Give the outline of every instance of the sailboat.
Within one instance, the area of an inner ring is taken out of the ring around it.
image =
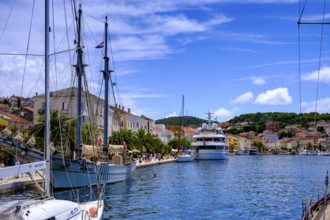
[[[190,150],[191,149],[184,149],[184,142],[182,137],[182,142],[181,139],[181,135],[183,138],[184,134],[184,95],[182,98],[182,103],[181,120],[180,131],[178,141],[179,144],[181,144],[181,153],[179,148],[178,154],[179,153],[177,162],[191,162],[195,160],[194,156]]]
[[[81,132],[81,123],[82,103],[81,98],[82,94],[82,77],[84,73],[84,68],[82,52],[80,28],[78,28],[77,53],[77,59],[76,72],[78,80],[77,99],[77,120],[75,158],[71,159],[56,156],[52,156],[52,163],[51,170],[53,187],[56,189],[62,189],[74,187],[74,188],[85,187],[91,185],[113,183],[123,181],[131,177],[136,169],[136,162],[128,159],[123,160],[123,157],[119,155],[115,155],[110,162],[108,155],[108,112],[109,107],[108,102],[109,82],[111,71],[109,68],[109,57],[107,56],[108,34],[108,22],[106,16],[105,21],[104,52],[104,65],[103,76],[105,84],[104,118],[104,135],[103,152],[99,152],[104,155],[102,160],[91,162],[82,162],[83,155],[82,155]],[[82,11],[80,7],[78,14],[78,27],[80,27]],[[116,163],[112,163],[113,160]]]
[[[103,207],[102,192],[100,195],[99,199],[94,201],[83,203],[78,203],[66,200],[58,200],[50,196],[50,102],[49,79],[49,10],[49,1],[47,0],[45,2],[45,82],[45,115],[46,119],[45,128],[45,151],[44,160],[39,162],[23,165],[19,165],[7,168],[2,168],[1,177],[6,177],[13,174],[12,172],[20,173],[29,172],[41,169],[44,169],[45,185],[44,183],[45,189],[44,198],[41,200],[13,201],[1,206],[0,213],[0,219],[61,219],[65,220],[74,219],[94,219],[92,220],[102,219]]]

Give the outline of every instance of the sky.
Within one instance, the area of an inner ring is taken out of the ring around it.
[[[184,114],[206,119],[206,112],[211,111],[214,118],[221,122],[242,114],[261,112],[309,112],[330,113],[330,89],[329,44],[330,26],[296,24],[301,14],[301,22],[314,22],[329,21],[330,13],[330,5],[320,0],[307,1],[291,0],[113,0],[95,0],[93,1],[76,1],[82,4],[83,16],[84,60],[86,66],[86,76],[89,92],[102,97],[104,88],[101,71],[103,67],[103,50],[94,47],[104,39],[104,19],[108,17],[111,46],[109,46],[113,82],[116,82],[115,91],[116,102],[137,115],[144,115],[155,120],[167,117],[182,115],[182,99],[184,95]],[[42,1],[36,1],[34,7],[32,0],[5,0],[0,2],[0,83],[0,96],[20,95],[30,97],[44,92],[43,77],[43,56],[27,56],[23,54],[43,55],[44,45],[44,25]],[[55,1],[50,18],[52,27],[50,48],[56,56],[51,55],[51,91],[66,88],[76,83],[73,65],[75,61],[74,52],[74,28],[70,1]],[[115,103],[111,92],[111,104]]]

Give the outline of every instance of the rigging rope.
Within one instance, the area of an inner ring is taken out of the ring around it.
[[[318,63],[317,81],[316,86],[315,106],[314,115],[314,125],[313,140],[313,144],[315,144],[316,139],[317,125],[317,109],[318,105],[319,89],[320,80],[321,68],[321,64],[323,48],[324,26],[325,22],[325,18],[326,0],[324,0],[323,5],[323,13],[322,22],[315,22],[315,24],[321,24],[321,32],[319,52]],[[298,21],[298,37],[299,49],[298,47],[299,55],[299,80],[300,108],[300,123],[302,123],[301,117],[301,101],[302,103],[301,96],[301,56],[300,58],[301,53],[301,49],[300,28],[300,24],[304,23],[302,21],[301,23],[302,15],[303,15],[307,0],[305,0],[305,2],[300,14]],[[309,186],[308,188],[309,188],[312,194],[310,197],[311,199],[313,196],[313,191],[318,192],[316,191],[322,187],[320,186],[312,183],[312,180],[308,181],[311,178],[307,178],[307,184],[308,182]],[[309,206],[312,205],[306,202],[305,205],[308,209],[307,211],[309,210]],[[316,175],[316,173],[310,170],[310,174],[314,173]],[[306,211],[306,210],[303,211],[306,216]],[[302,180],[306,179],[306,177],[303,177],[304,175],[301,176],[305,179]],[[301,3],[299,6],[299,11],[300,9]],[[302,184],[305,182],[301,180]],[[311,201],[310,199],[307,199],[307,201]],[[319,178],[315,177],[314,179],[318,179]]]
[[[319,56],[318,68],[317,83],[316,89],[315,106],[314,124],[314,136],[315,134],[317,125],[316,127],[317,106],[318,104],[319,85],[320,78],[321,64],[322,55],[323,43],[323,42],[324,24],[322,24],[321,27],[321,37],[320,41]],[[322,22],[324,22],[325,18],[325,12],[326,0],[325,0],[323,6],[323,15]]]
[[[117,77],[116,76],[116,70],[113,54],[113,52],[111,40],[111,35],[109,32],[109,43],[111,54],[111,60],[113,68],[113,72],[111,73],[113,73],[115,77],[116,87],[118,98],[121,104],[121,102],[120,93],[119,93]],[[114,100],[115,106],[117,103],[115,97],[113,85],[112,74],[110,74],[111,87],[112,89]]]
[[[0,36],[0,42],[5,31],[10,17],[14,7],[16,0],[14,0],[10,10],[9,14],[7,18],[3,29]]]
[[[306,6],[307,0],[305,0],[305,1],[303,6],[301,10],[301,1],[299,1],[299,12],[300,14],[298,18],[298,24],[300,22],[304,12]]]

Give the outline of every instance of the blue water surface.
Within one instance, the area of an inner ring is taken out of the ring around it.
[[[234,156],[224,161],[198,161],[187,163],[171,163],[138,169],[132,178],[124,182],[108,185],[106,187],[104,219],[243,219],[301,219],[302,211],[302,203],[308,196],[317,199],[318,195],[323,195],[325,187],[324,180],[327,171],[330,167],[330,157],[312,156],[265,155],[255,156]]]
[[[315,201],[319,196],[323,196],[325,187],[324,185],[326,173],[330,168],[330,157],[322,156],[267,155],[257,155],[253,156],[232,156],[226,161],[198,161],[186,163],[169,163],[142,168],[137,170],[131,179],[119,183],[106,185],[105,194],[105,203],[103,219],[202,219],[217,219],[258,220],[271,219],[275,220],[296,219],[301,219],[302,213],[302,204],[308,196]],[[35,196],[35,192],[25,191],[1,198],[1,202],[17,199],[24,199]],[[68,199],[72,197],[72,191],[55,192],[55,197],[59,199]],[[92,195],[88,189],[80,195],[88,197]]]

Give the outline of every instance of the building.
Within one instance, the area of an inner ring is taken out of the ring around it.
[[[81,115],[82,125],[89,124],[96,125],[99,129],[103,130],[104,124],[103,114],[104,104],[104,100],[96,96],[82,90],[82,113]],[[77,101],[78,89],[75,87],[68,88],[50,92],[50,108],[54,110],[58,110],[60,114],[72,117],[77,117]],[[38,115],[43,114],[45,109],[45,101],[44,94],[33,97],[34,103],[33,116],[34,114],[34,124],[38,123],[37,122]],[[109,106],[109,113],[108,118],[111,123],[112,120],[113,112]],[[110,124],[108,130],[111,134],[111,129]]]
[[[184,127],[184,135],[191,143],[193,140],[193,136],[196,132],[197,130],[193,128],[189,127]]]
[[[113,106],[112,109],[115,115],[113,123],[115,128],[119,130],[122,129],[126,129],[130,130],[135,131],[139,129],[144,129],[142,130],[148,131],[148,126],[150,125],[150,121],[152,121],[152,120],[142,115],[143,116],[138,116],[132,113],[129,107],[126,112],[124,106],[120,106],[120,104],[118,108],[116,104],[114,108]],[[119,120],[119,128],[117,125]]]
[[[0,111],[3,112],[10,112],[10,110],[11,110],[9,105],[7,104],[0,104]]]
[[[232,147],[237,149],[240,148],[240,138],[236,136],[232,135],[227,135],[226,138],[227,138],[229,147]]]
[[[268,122],[270,123],[266,123],[266,130],[272,132],[277,132],[281,129],[280,128],[279,122]]]
[[[173,138],[174,138],[174,132],[171,131],[166,129],[165,125],[163,124],[156,124],[153,128],[152,134],[158,137],[162,140],[162,142],[166,144],[167,143]]]
[[[119,105],[111,106],[109,104],[108,111],[108,136],[112,136],[111,135],[113,131],[118,131],[122,129],[130,129],[134,131],[140,128],[147,130],[148,126],[148,121],[145,116],[141,117],[134,115],[128,107],[127,112],[124,107]],[[99,130],[103,132],[104,128],[104,100],[88,92],[82,91],[82,112],[81,116],[82,120],[82,125],[89,124],[95,125]],[[50,108],[58,110],[60,114],[72,117],[77,117],[77,102],[78,88],[74,87],[63,89],[56,91],[50,92]],[[38,95],[33,97],[34,103],[33,116],[34,114],[34,123],[37,123],[37,116],[44,113],[44,95]],[[103,139],[103,135],[99,138]]]
[[[29,107],[22,107],[21,109],[17,109],[13,110],[12,114],[20,115],[20,116],[28,121],[33,122],[33,117],[34,109]]]

